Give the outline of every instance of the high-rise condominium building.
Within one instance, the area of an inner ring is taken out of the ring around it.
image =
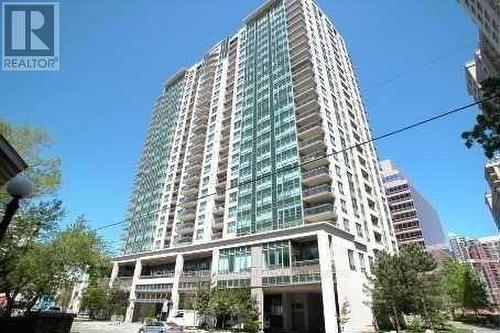
[[[371,329],[373,320],[365,288],[371,263],[378,250],[394,251],[396,246],[374,146],[370,143],[348,150],[344,149],[370,139],[371,135],[352,65],[343,39],[324,12],[311,0],[269,0],[247,17],[237,32],[214,46],[206,56],[191,67],[181,70],[166,81],[154,110],[130,205],[124,254],[116,258],[110,284],[130,290],[130,303],[126,320],[139,320],[149,305],[172,318],[191,318],[193,294],[200,285],[225,288],[248,287],[257,300],[262,327],[307,332],[337,332],[339,306],[348,302],[354,314],[346,326],[346,331],[359,332]]]
[[[437,213],[433,206],[424,198],[405,175],[397,168],[391,160],[380,161],[380,166],[384,183],[397,241],[400,247],[409,244],[419,244],[431,250],[440,250],[444,248],[445,241],[441,223]]]
[[[475,52],[474,59],[467,63],[465,67],[469,93],[477,99],[481,99],[480,92],[480,82],[487,78],[500,75],[500,0],[460,0],[460,2],[471,16],[473,20],[479,27],[479,41],[478,50]]]
[[[470,14],[473,20],[479,27],[479,48],[475,53],[474,59],[466,64],[466,69],[467,87],[470,94],[478,101],[482,98],[480,89],[482,80],[492,77],[500,77],[500,0],[459,0]],[[486,195],[486,202],[490,209],[498,229],[500,229],[500,185],[499,181],[500,173],[499,169],[500,161],[500,156],[495,156],[497,157],[488,162],[485,167],[486,178],[491,189]]]
[[[500,305],[500,236],[492,236],[475,239],[468,238],[455,235],[450,235],[450,244],[454,257],[460,260],[468,262],[472,265],[481,277],[487,290],[490,301],[493,304]]]
[[[500,231],[500,156],[498,156],[491,160],[486,164],[485,169],[485,177],[488,183],[490,190],[485,196],[487,205],[489,207],[497,227]]]

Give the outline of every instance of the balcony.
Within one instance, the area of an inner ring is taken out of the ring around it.
[[[318,113],[320,110],[320,106],[317,100],[317,98],[309,98],[301,100],[295,99],[295,111],[297,115],[302,115],[314,113]],[[315,96],[310,96],[313,97]]]
[[[336,213],[335,213],[333,204],[329,203],[324,204],[304,209],[304,217],[305,221],[309,222],[313,222],[329,220],[335,220],[337,217]]]
[[[307,91],[297,95],[296,94],[294,99],[296,108],[297,110],[301,106],[307,104],[312,101],[316,101],[317,103],[318,97],[319,97],[317,93],[314,89],[311,89]]]
[[[198,145],[198,144],[202,144],[203,145],[205,141],[205,137],[204,136],[194,135],[191,138],[190,142],[192,147]]]
[[[191,223],[184,223],[176,226],[175,231],[176,229],[177,234],[185,236],[186,235],[191,235],[194,231],[194,223],[190,222]]]
[[[324,184],[325,185],[321,185],[306,189],[303,192],[303,198],[304,202],[310,203],[314,203],[323,202],[330,200],[333,198],[333,192],[332,194],[331,189],[330,185]]]
[[[311,138],[315,136],[319,133],[324,134],[323,126],[322,126],[321,122],[317,122],[305,125],[304,125],[297,128],[297,132],[298,138],[302,140],[306,140]]]
[[[188,196],[190,197],[185,197],[180,200],[180,205],[185,208],[189,208],[196,207],[197,203],[197,196]]]
[[[218,203],[226,201],[225,200],[225,193],[223,192],[217,192],[217,193],[214,198],[215,202],[219,202]]]
[[[224,206],[222,205],[216,205],[213,210],[213,215],[216,216],[220,216],[224,215]]]
[[[197,125],[193,129],[193,133],[196,135],[200,135],[206,133],[207,127],[206,123],[205,123]]]
[[[193,236],[190,235],[186,236],[180,237],[175,240],[175,243],[179,245],[184,244],[191,243],[192,241],[192,237]]]
[[[199,188],[197,186],[193,186],[185,185],[182,188],[182,193],[185,195],[197,195]]]
[[[185,221],[194,221],[196,216],[196,210],[194,209],[188,209],[184,208],[179,211],[180,220]]]
[[[297,115],[296,122],[297,126],[303,126],[308,125],[312,123],[319,122],[321,121],[321,117],[318,109],[318,112],[310,113],[303,113],[298,116]]]
[[[226,187],[227,182],[226,179],[221,179],[223,180],[218,181],[216,185],[216,188],[219,190],[224,190]]]
[[[321,167],[307,171],[302,174],[302,183],[305,185],[309,187],[315,186],[320,184],[329,183],[331,182],[331,178],[329,168],[327,167]]]
[[[191,162],[186,166],[185,171],[185,172],[190,173],[198,173],[201,168],[201,164],[199,163],[193,163]]]
[[[224,218],[215,218],[212,225],[212,230],[215,231],[219,231],[223,230],[223,224],[224,226],[223,219]]]
[[[310,155],[307,153],[312,153],[318,151],[323,151],[327,148],[325,143],[323,139],[323,137],[317,137],[308,140],[302,141],[299,142],[299,149],[301,153],[304,153]]]
[[[199,183],[200,175],[199,173],[193,174],[195,173],[191,173],[186,175],[183,180],[185,184],[190,185],[194,185]]]
[[[212,233],[212,238],[213,240],[220,239],[222,238],[223,234],[222,230],[215,232]]]

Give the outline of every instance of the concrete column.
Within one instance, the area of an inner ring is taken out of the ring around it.
[[[256,245],[251,247],[251,287],[262,287],[262,273],[263,269],[262,254],[262,248],[260,245]]]
[[[260,325],[259,324],[260,327],[259,332],[263,332],[264,328],[264,296],[262,287],[258,288],[251,288],[251,293],[252,297],[256,300],[256,304],[258,309],[258,318]]]
[[[321,283],[323,307],[325,327],[325,333],[338,333],[337,318],[335,303],[334,276],[332,266],[332,254],[329,243],[328,234],[324,231],[320,231],[318,234],[318,247],[321,276]]]
[[[131,287],[129,299],[129,306],[126,313],[125,320],[127,322],[132,322],[133,316],[134,315],[135,301],[136,297],[135,296],[135,288],[138,281],[140,277],[142,269],[142,263],[140,259],[136,261]]]
[[[289,293],[285,292],[282,295],[283,318],[283,328],[286,330],[291,330],[293,325],[292,310],[292,301],[291,296],[293,296]]]
[[[182,254],[177,254],[176,261],[174,277],[172,290],[171,297],[172,303],[172,307],[170,312],[169,317],[173,317],[177,313],[179,304],[179,288],[178,290],[180,278],[183,270],[184,261],[183,256]]]
[[[212,252],[211,271],[211,288],[213,288],[217,287],[218,269],[220,249],[214,249]]]
[[[114,262],[113,265],[111,274],[109,282],[109,288],[112,288],[115,280],[117,277],[119,269],[119,266],[117,262]]]
[[[135,306],[135,301],[130,300],[129,303],[129,305],[126,312],[125,318],[125,322],[130,323],[132,322]]]
[[[262,286],[262,273],[263,269],[262,254],[262,249],[261,245],[251,246],[251,295],[255,298],[258,310],[258,318],[260,325],[260,330],[262,333],[264,326],[264,296]]]

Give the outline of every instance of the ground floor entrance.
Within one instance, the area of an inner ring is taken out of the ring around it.
[[[264,325],[266,333],[324,333],[324,324],[322,296],[319,286],[315,286],[301,290],[286,290],[289,288],[280,288],[264,289]]]
[[[136,302],[135,304],[134,311],[132,319],[132,322],[143,322],[146,317],[157,319],[155,320],[161,319],[163,303],[146,303]]]

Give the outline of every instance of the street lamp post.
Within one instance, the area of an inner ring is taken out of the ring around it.
[[[1,243],[7,231],[9,225],[15,213],[18,209],[20,200],[29,196],[33,191],[33,183],[25,176],[21,175],[17,175],[7,183],[7,192],[12,196],[12,200],[7,204],[4,215],[0,224],[0,241]]]

